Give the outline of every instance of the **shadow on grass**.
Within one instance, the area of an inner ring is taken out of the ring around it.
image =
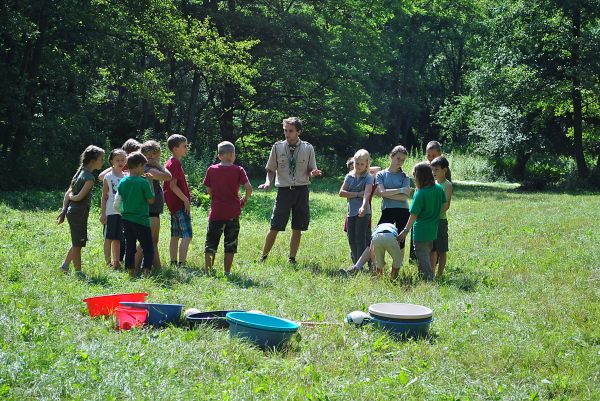
[[[443,277],[437,279],[437,283],[441,286],[454,287],[465,292],[475,292],[479,286],[482,285],[489,288],[495,288],[497,283],[485,272],[466,271],[459,269],[451,269],[444,273]]]
[[[203,274],[199,268],[191,266],[172,267],[163,267],[151,276],[152,280],[156,282],[160,287],[171,289],[176,284],[189,284],[194,278]]]
[[[97,285],[105,288],[109,288],[113,285],[110,280],[110,278],[107,274],[101,273],[96,273],[88,276],[87,283],[93,285]]]
[[[255,287],[264,288],[268,288],[273,286],[269,283],[265,282],[260,282],[248,277],[243,277],[236,273],[232,273],[227,279],[227,281],[236,286],[240,288],[244,288],[245,289]]]
[[[340,273],[338,269],[332,269],[324,268],[320,262],[306,261],[308,262],[299,262],[298,264],[290,266],[297,271],[301,270],[305,270],[309,271],[314,274],[320,275],[332,278],[336,278],[345,277],[344,275]]]

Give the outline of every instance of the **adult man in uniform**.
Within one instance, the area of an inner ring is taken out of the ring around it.
[[[277,188],[277,195],[270,223],[270,229],[266,237],[260,261],[264,261],[267,257],[279,232],[285,230],[291,212],[292,218],[292,234],[290,242],[289,262],[295,265],[302,232],[308,229],[310,216],[309,209],[309,194],[308,187],[311,178],[319,176],[323,173],[317,169],[314,150],[313,146],[308,142],[300,140],[299,136],[302,130],[302,121],[296,117],[290,117],[283,120],[283,127],[285,139],[274,144],[271,151],[266,167],[267,172],[265,183],[259,185],[259,189],[269,190],[273,182]]]

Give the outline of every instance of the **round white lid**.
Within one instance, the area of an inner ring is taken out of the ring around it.
[[[378,303],[370,306],[369,309],[369,313],[378,316],[395,319],[422,319],[432,317],[432,310],[424,306],[414,304],[398,303]]]

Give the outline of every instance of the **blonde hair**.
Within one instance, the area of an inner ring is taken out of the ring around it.
[[[218,149],[218,155],[223,155],[229,153],[235,153],[235,147],[232,142],[226,141],[224,141],[219,143],[217,147]]]
[[[353,158],[354,164],[354,171],[356,174],[356,161],[360,159],[362,159],[366,160],[366,170],[367,174],[369,172],[370,164],[370,155],[368,151],[364,149],[360,149],[355,153]]]

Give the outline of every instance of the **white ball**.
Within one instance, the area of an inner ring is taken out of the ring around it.
[[[355,311],[348,313],[346,317],[347,322],[353,324],[358,325],[362,325],[369,316],[368,314],[362,311]]]
[[[197,313],[201,313],[201,311],[195,308],[189,308],[184,311],[184,318],[186,318],[191,315]]]

